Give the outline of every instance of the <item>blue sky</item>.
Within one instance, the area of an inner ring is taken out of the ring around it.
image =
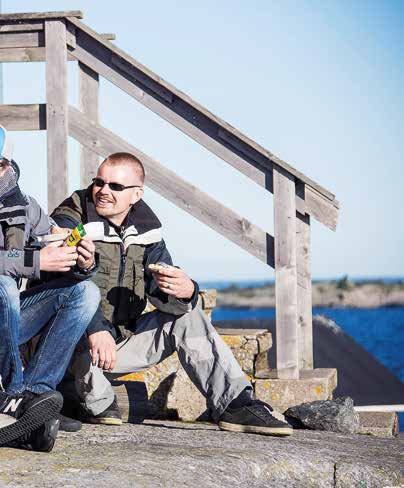
[[[404,276],[403,169],[404,64],[402,58],[404,43],[404,6],[400,1],[254,1],[154,2],[118,1],[113,5],[104,1],[34,1],[2,0],[3,12],[83,10],[85,23],[98,32],[112,32],[117,35],[116,44],[151,69],[216,114],[335,194],[341,205],[340,220],[335,233],[314,221],[312,227],[312,270],[314,278],[349,276]],[[101,123],[240,214],[273,233],[273,215],[272,196],[107,82],[101,81]],[[206,280],[273,279],[271,269],[148,189],[144,200],[152,205],[165,227],[164,233],[175,262],[196,278]],[[22,187],[46,206],[46,146],[44,133],[14,133],[16,144],[15,156],[23,168]],[[42,63],[4,65],[4,103],[32,103],[45,101],[45,69]],[[78,148],[75,142],[70,143],[70,190],[78,187]],[[69,102],[77,105],[77,70],[73,63],[69,63]]]

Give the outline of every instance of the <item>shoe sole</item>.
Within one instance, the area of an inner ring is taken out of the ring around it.
[[[289,436],[293,434],[293,429],[286,427],[264,427],[247,425],[235,424],[220,421],[218,425],[220,429],[234,432],[251,433],[267,435],[278,436]]]
[[[0,430],[0,446],[11,442],[26,434],[28,434],[42,425],[47,421],[57,416],[63,405],[63,397],[55,395],[54,391],[49,393],[50,394],[43,395],[41,399],[36,402],[32,407],[23,414],[23,416],[14,423]]]
[[[108,418],[102,418],[98,419],[94,418],[90,418],[85,421],[88,423],[94,424],[111,425],[122,425],[122,419]]]

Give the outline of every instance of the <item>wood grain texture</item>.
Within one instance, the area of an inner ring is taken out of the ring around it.
[[[334,195],[238,131],[220,119],[136,61],[114,45],[105,41],[95,32],[76,19],[71,20],[81,33],[77,33],[78,43],[81,49],[71,52],[79,60],[101,74],[133,96],[146,106],[177,127],[261,185],[267,188],[267,174],[271,172],[273,163],[285,169],[291,174],[302,181],[307,185],[313,187],[329,201],[337,206]],[[150,85],[159,86],[159,90],[166,94],[162,99],[157,90],[149,90]],[[111,76],[110,70],[115,65],[116,76]],[[223,144],[226,135],[233,143]],[[137,90],[129,88],[129,84],[134,85]],[[117,66],[119,60],[120,65],[126,67],[121,69]],[[144,83],[147,78],[149,87]],[[83,50],[87,52],[88,56],[83,54]],[[234,148],[236,140],[238,149]],[[122,81],[124,77],[127,83]]]
[[[35,21],[13,22],[6,24],[0,23],[0,32],[21,32],[38,31],[42,31],[44,28],[44,22],[39,20]]]
[[[46,104],[28,104],[26,105],[0,105],[0,123],[7,129],[12,131],[45,130],[46,128]]]
[[[68,148],[67,73],[66,29],[64,21],[56,20],[45,21],[46,49],[46,72],[47,120],[47,150],[48,172],[48,214],[67,196],[68,188]]]
[[[39,19],[48,19],[63,18],[67,17],[80,19],[84,17],[81,11],[54,11],[50,12],[42,12],[22,13],[18,13],[0,14],[0,23],[5,23],[11,21],[21,21]]]
[[[313,341],[312,318],[312,294],[311,273],[310,250],[310,237],[311,232],[310,225],[310,216],[297,214],[296,223],[296,253],[298,278],[297,297],[297,301],[299,336],[299,370],[313,369]]]
[[[210,227],[265,263],[273,267],[274,261],[273,237],[261,229],[218,202],[159,163],[116,135],[90,120],[73,107],[69,107],[69,133],[75,139],[104,158],[112,153],[122,151],[132,153],[141,160],[145,167],[147,175],[147,186],[172,202],[185,211]]]
[[[44,46],[44,37],[43,32],[20,32],[16,33],[12,32],[0,32],[0,49],[10,48],[27,47],[37,47]]]
[[[80,108],[83,114],[91,120],[98,123],[99,109],[99,79],[98,74],[86,66],[79,62],[78,64],[79,80],[79,98]],[[99,164],[99,156],[93,151],[86,146],[81,145],[80,154],[80,186],[83,188],[88,186],[96,175]]]
[[[296,235],[295,181],[293,177],[281,168],[274,168],[273,175],[274,197],[275,281],[276,309],[276,333],[277,367],[279,379],[299,379],[298,332],[297,295]]]

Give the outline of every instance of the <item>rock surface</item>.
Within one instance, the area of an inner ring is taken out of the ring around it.
[[[125,424],[120,427],[85,425],[82,431],[75,433],[60,433],[52,454],[36,453],[5,448],[0,448],[0,487],[48,488],[56,486],[86,488],[105,486],[118,486],[124,488],[185,487],[250,488],[277,487],[332,487],[345,488],[358,487],[375,488],[400,485],[400,449],[398,439],[377,439],[366,436],[333,434],[329,432],[297,431],[289,438],[279,438],[219,431],[216,426],[209,424],[196,424],[162,421],[150,421],[141,425]]]
[[[285,417],[292,422],[292,425],[299,425],[299,422],[303,428],[317,430],[347,433],[354,433],[359,431],[359,416],[353,407],[353,400],[348,397],[341,397],[333,400],[316,401],[295,406],[290,408],[284,412]]]

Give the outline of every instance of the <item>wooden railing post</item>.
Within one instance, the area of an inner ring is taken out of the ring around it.
[[[85,65],[80,62],[78,63],[79,75],[79,89],[80,109],[87,117],[95,122],[98,122],[99,108],[99,75]],[[99,164],[99,158],[97,154],[85,146],[81,145],[80,162],[80,187],[83,188],[88,186],[96,175]]]
[[[296,239],[296,215],[295,182],[294,177],[281,168],[277,167],[273,171],[274,209],[275,264],[276,323],[276,338],[277,366],[278,378],[285,379],[299,379],[298,343],[297,291]]]
[[[306,214],[304,216],[298,213],[296,222],[297,240],[297,261],[298,283],[297,293],[298,303],[299,344],[299,369],[313,369],[313,340],[312,317],[312,293],[311,278],[310,255],[310,216]]]
[[[68,195],[68,136],[67,83],[67,62],[66,29],[65,22],[61,20],[45,20],[46,67],[46,90],[47,106],[46,111],[48,179],[48,213]]]

